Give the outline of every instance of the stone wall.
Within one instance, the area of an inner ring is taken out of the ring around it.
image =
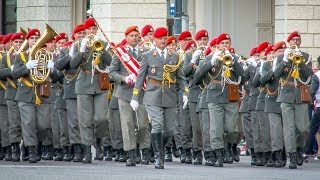
[[[90,0],[90,7],[92,10],[94,16],[100,25],[107,35],[110,40],[116,43],[120,42],[124,37],[124,32],[126,28],[133,25],[137,25],[140,30],[146,24],[151,24],[155,28],[162,26],[166,27],[167,11],[167,0]]]
[[[314,62],[320,54],[320,0],[275,0],[275,41],[285,40],[290,32],[295,31],[299,31],[301,34],[302,42],[301,46],[301,50],[307,52],[312,55]]]
[[[57,31],[59,32],[62,31],[67,33],[70,33],[72,29],[71,25],[72,17],[72,0],[17,0],[17,27],[32,28],[39,28],[43,32],[45,28],[45,23],[47,23]]]

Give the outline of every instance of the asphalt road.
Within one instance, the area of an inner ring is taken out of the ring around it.
[[[101,161],[95,161],[91,164],[87,164],[67,162],[43,161],[43,160],[35,164],[30,164],[27,162],[19,162],[19,163],[0,161],[0,180],[46,180],[50,179],[57,180],[97,180],[112,179],[149,180],[158,179],[169,180],[173,179],[186,180],[197,179],[195,180],[214,179],[247,180],[251,179],[253,180],[274,179],[289,180],[293,179],[302,180],[320,180],[320,161],[311,160],[310,162],[295,170],[288,169],[288,167],[282,168],[254,167],[250,166],[250,157],[241,156],[241,161],[231,165],[227,164],[222,168],[217,168],[213,167],[188,165],[182,164],[176,159],[171,163],[165,163],[165,169],[161,170],[154,168],[154,165],[138,165],[135,167],[125,167],[125,163]]]

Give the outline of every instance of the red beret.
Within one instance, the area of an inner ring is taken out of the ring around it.
[[[265,53],[265,57],[269,52],[273,51],[273,47],[274,46],[270,45],[266,48]]]
[[[55,41],[58,42],[60,40],[64,39],[68,40],[68,35],[67,37],[66,33],[62,32],[60,34],[55,37]]]
[[[84,23],[84,29],[87,29],[93,26],[96,26],[95,22],[93,18],[88,18]]]
[[[126,39],[123,39],[120,44],[120,46],[123,46],[127,44],[127,43]]]
[[[256,52],[257,53],[259,53],[264,50],[269,46],[270,46],[270,43],[265,41],[263,42],[261,42],[258,46]]]
[[[210,46],[213,46],[217,44],[217,38],[213,38],[210,43]]]
[[[195,40],[197,40],[201,38],[202,37],[208,37],[208,32],[206,30],[202,29],[203,30],[200,30],[196,33],[195,38]]]
[[[169,45],[169,44],[177,42],[176,37],[174,36],[169,36],[167,40],[167,45]]]
[[[74,35],[76,34],[74,33],[73,32],[71,38],[74,42],[75,38]]]
[[[234,48],[230,48],[229,51],[229,52],[234,54],[235,53],[235,49]]]
[[[223,33],[221,34],[217,37],[216,42],[218,45],[221,41],[225,40],[230,39],[230,37],[227,33]]]
[[[133,31],[135,31],[139,32],[138,27],[139,26],[131,26],[127,28],[125,32],[125,35],[127,35]]]
[[[11,37],[15,34],[12,33],[10,33],[6,35],[5,36],[2,40],[2,43],[5,44],[10,41]]]
[[[186,30],[186,31],[181,32],[179,36],[178,37],[179,42],[180,41],[188,37],[190,37],[191,39],[192,36],[190,31]]]
[[[286,45],[284,41],[279,41],[281,42],[276,42],[278,43],[274,44],[273,50],[275,51],[279,49],[286,48]]]
[[[2,41],[5,36],[6,35],[0,35],[0,43]]]
[[[16,39],[24,39],[24,34],[20,32],[18,32],[14,34],[13,35],[11,38],[12,41]]]
[[[26,39],[29,39],[30,37],[35,35],[36,36],[40,36],[40,31],[37,29],[32,29],[30,30],[29,30],[26,36]]]
[[[208,47],[207,48],[205,52],[205,55],[208,56],[212,51],[211,52],[211,47],[210,46]]]
[[[185,51],[191,47],[195,47],[196,46],[196,42],[194,40],[190,40],[185,44],[184,48],[184,52]]]
[[[255,48],[252,48],[250,52],[250,56],[252,56],[256,53],[258,52],[256,52],[257,48],[258,47],[253,47]]]
[[[76,26],[75,27],[73,30],[73,33],[77,33],[81,31],[84,31],[84,25],[83,24],[79,24]]]
[[[71,40],[69,41],[68,41],[61,46],[63,47],[67,47],[72,45],[73,43],[73,41]]]
[[[154,31],[153,27],[149,24],[148,24],[144,26],[141,31],[141,36],[144,37],[147,33],[151,32],[155,32]]]
[[[161,27],[157,28],[154,32],[153,36],[156,38],[159,38],[164,36],[168,36],[168,30],[164,27]]]
[[[288,42],[294,37],[298,36],[299,38],[300,36],[300,35],[298,31],[295,31],[293,32],[288,36],[287,41]]]

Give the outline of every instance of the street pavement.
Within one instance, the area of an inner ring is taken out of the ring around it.
[[[225,164],[223,168],[219,168],[204,166],[200,166],[181,164],[178,159],[174,159],[174,161],[170,163],[165,162],[165,169],[161,170],[154,168],[154,165],[141,165],[139,164],[135,167],[125,167],[125,163],[101,161],[94,160],[92,164],[87,164],[68,162],[42,161],[35,164],[30,164],[27,162],[12,162],[0,161],[0,180],[82,180],[100,180],[111,179],[120,180],[124,179],[137,180],[152,180],[156,179],[167,180],[198,180],[215,179],[220,180],[224,179],[231,180],[262,180],[266,179],[269,180],[273,179],[288,180],[296,179],[299,180],[320,180],[320,161],[316,161],[312,159],[307,163],[297,169],[293,170],[288,169],[288,165],[284,168],[274,168],[250,166],[250,156],[241,156],[241,160],[239,163],[229,164]]]

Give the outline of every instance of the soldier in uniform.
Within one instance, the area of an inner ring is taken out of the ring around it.
[[[150,50],[150,48],[153,48],[153,36],[154,30],[152,26],[153,25],[148,24],[144,26],[141,30],[141,36],[143,40],[142,43],[143,43],[151,43],[147,45],[147,44],[145,45],[145,49],[146,48]]]
[[[10,140],[9,131],[10,126],[8,114],[8,109],[6,100],[5,96],[7,88],[6,85],[6,77],[0,77],[0,87],[1,85],[0,92],[0,112],[1,116],[0,121],[1,139],[1,143],[3,150],[5,154],[4,158],[7,162],[12,160],[12,152]],[[13,50],[12,48],[7,45],[11,45],[11,38],[13,35],[13,33],[9,33],[3,38],[2,43],[6,46],[5,49],[5,53],[1,61],[5,60],[8,53],[9,57]],[[18,48],[16,44],[15,49],[17,49]]]
[[[308,54],[299,50],[301,39],[299,32],[294,31],[288,36],[287,41],[290,47],[285,50],[283,55],[277,56],[277,66],[275,69],[274,74],[275,78],[280,78],[280,86],[277,100],[280,104],[281,108],[283,123],[285,148],[289,155],[290,160],[289,169],[296,169],[298,164],[300,167],[303,163],[303,154],[302,149],[307,136],[308,118],[308,105],[311,101],[309,85],[311,77],[313,73],[311,67],[311,56]],[[292,60],[295,55],[299,58],[296,60]]]
[[[284,142],[281,113],[280,103],[276,102],[278,91],[278,85],[279,79],[276,79],[273,75],[273,63],[275,63],[274,57],[280,55],[282,50],[286,47],[285,42],[281,41],[272,46],[274,47],[270,46],[266,49],[265,55],[267,56],[267,61],[263,63],[260,80],[262,84],[266,84],[267,94],[265,97],[265,110],[268,114],[269,121],[270,125],[270,133],[272,150],[274,155],[274,161],[275,159],[274,166],[277,167],[282,167],[283,165],[282,161],[282,157]]]
[[[35,163],[41,159],[37,154],[36,146],[44,141],[47,136],[48,131],[51,127],[50,122],[50,116],[47,115],[50,114],[50,99],[46,96],[40,96],[40,85],[45,89],[49,86],[46,83],[34,85],[29,76],[30,70],[36,68],[38,65],[38,60],[28,59],[29,50],[23,52],[16,56],[12,73],[12,77],[15,79],[21,78],[21,80],[18,84],[17,92],[15,98],[18,102],[19,109],[21,118],[22,132],[24,143],[28,148],[29,154],[29,163]],[[28,39],[29,48],[33,46],[40,36],[40,31],[37,29],[31,29],[26,36],[26,39]],[[47,68],[53,68],[54,64],[52,61],[48,61]]]
[[[93,18],[88,18],[84,24],[84,28],[88,37],[83,38],[80,43],[75,44],[73,48],[75,52],[70,62],[70,67],[73,69],[79,68],[80,73],[77,78],[75,86],[75,92],[77,96],[78,115],[81,139],[82,144],[85,146],[84,155],[82,162],[85,163],[91,163],[92,161],[91,145],[95,142],[96,148],[96,155],[99,160],[103,160],[103,150],[101,144],[101,140],[104,136],[107,126],[107,113],[108,107],[107,94],[107,90],[101,89],[100,86],[98,76],[103,75],[100,73],[105,73],[108,65],[110,65],[111,57],[109,53],[104,49],[100,51],[95,49],[91,44],[99,38],[95,36],[98,29]],[[106,43],[100,42],[106,47]],[[104,83],[101,80],[100,83]]]
[[[18,51],[24,40],[24,35],[20,32],[14,34],[11,38],[13,50],[4,55],[2,60],[0,63],[0,79],[6,79],[7,81],[5,96],[7,103],[8,108],[9,126],[9,139],[11,144],[12,150],[12,161],[16,162],[20,162],[20,153],[21,155],[20,147],[20,143],[22,139],[21,132],[22,134],[21,124],[20,111],[19,113],[18,103],[15,99],[16,92],[17,88],[17,79],[13,80],[11,75],[14,61]]]
[[[216,157],[215,167],[223,167],[223,154],[225,150],[228,163],[233,163],[233,159],[231,145],[237,140],[238,134],[237,123],[239,94],[238,91],[241,78],[239,77],[243,75],[243,69],[238,62],[239,57],[236,56],[228,51],[231,45],[231,40],[229,34],[223,33],[218,36],[217,40],[218,48],[212,56],[203,66],[201,66],[197,72],[200,77],[199,82],[195,82],[196,85],[200,85],[201,81],[205,76],[209,76],[211,81],[208,87],[206,101],[207,99],[210,118],[210,143],[215,152]],[[228,144],[224,150],[225,143]]]
[[[254,108],[252,104],[250,104],[250,99],[252,103],[252,100],[255,95],[254,92],[256,89],[251,86],[254,75],[256,62],[256,58],[257,60],[260,54],[256,53],[257,47],[255,47],[251,49],[250,54],[250,58],[246,60],[247,63],[242,65],[244,69],[242,92],[243,96],[242,97],[241,105],[239,111],[239,112],[242,117],[242,122],[245,136],[246,144],[247,148],[250,149],[251,155],[251,165],[256,165],[256,155],[254,151],[253,135],[252,122],[251,114],[253,114],[253,112]],[[252,92],[251,94],[251,90],[255,90]]]
[[[60,49],[59,56],[55,64],[55,66],[59,71],[63,71],[64,76],[63,87],[64,91],[63,96],[66,102],[67,115],[68,123],[68,127],[69,141],[72,146],[72,150],[74,153],[73,162],[82,162],[82,152],[81,143],[80,130],[78,121],[77,102],[77,97],[75,93],[75,89],[76,79],[79,73],[80,69],[78,68],[71,68],[70,63],[71,58],[75,55],[72,49],[72,43],[71,48],[67,46]],[[79,24],[73,29],[74,39],[75,43],[79,43],[79,42],[85,35],[83,24]],[[80,47],[78,44],[78,48]]]
[[[174,114],[176,113],[177,103],[176,101],[177,97],[177,92],[176,85],[187,94],[188,90],[182,69],[180,65],[182,60],[179,58],[178,54],[169,52],[166,46],[168,34],[168,29],[161,27],[156,29],[153,36],[156,47],[143,55],[140,69],[133,91],[132,99],[130,104],[133,110],[136,111],[143,105],[139,105],[139,99],[142,98],[143,94],[142,88],[146,77],[148,78],[143,99],[143,103],[152,121],[151,140],[155,156],[155,168],[160,169],[164,169],[164,146],[171,138],[174,134],[175,129]],[[185,104],[188,100],[186,94],[183,97]]]
[[[133,111],[130,106],[131,97],[132,97],[134,83],[136,79],[136,75],[128,71],[122,61],[117,55],[114,55],[110,68],[110,79],[118,84],[114,94],[118,99],[122,133],[123,141],[123,147],[127,154],[128,158],[125,166],[134,166],[139,163],[141,154],[139,150],[142,150],[142,164],[149,164],[149,159],[150,135],[148,117],[147,112],[142,104],[137,110]],[[138,38],[140,34],[137,26],[131,26],[125,31],[125,35],[127,43],[127,45],[123,47],[125,51],[122,50],[122,53],[127,54],[128,62],[130,59],[134,59],[141,63],[142,53],[148,51],[148,49],[139,47]],[[142,96],[139,100],[140,103],[142,103]]]
[[[185,76],[188,80],[189,84],[189,107],[191,123],[192,131],[193,157],[194,155],[194,165],[202,165],[202,158],[203,160],[202,151],[203,147],[202,136],[201,123],[199,118],[199,114],[197,111],[197,105],[198,97],[202,91],[198,85],[193,84],[194,76],[197,67],[200,61],[205,59],[205,52],[208,41],[208,32],[205,30],[200,30],[196,33],[195,38],[197,45],[198,49],[195,51],[190,51],[185,55],[183,67],[184,72]]]

